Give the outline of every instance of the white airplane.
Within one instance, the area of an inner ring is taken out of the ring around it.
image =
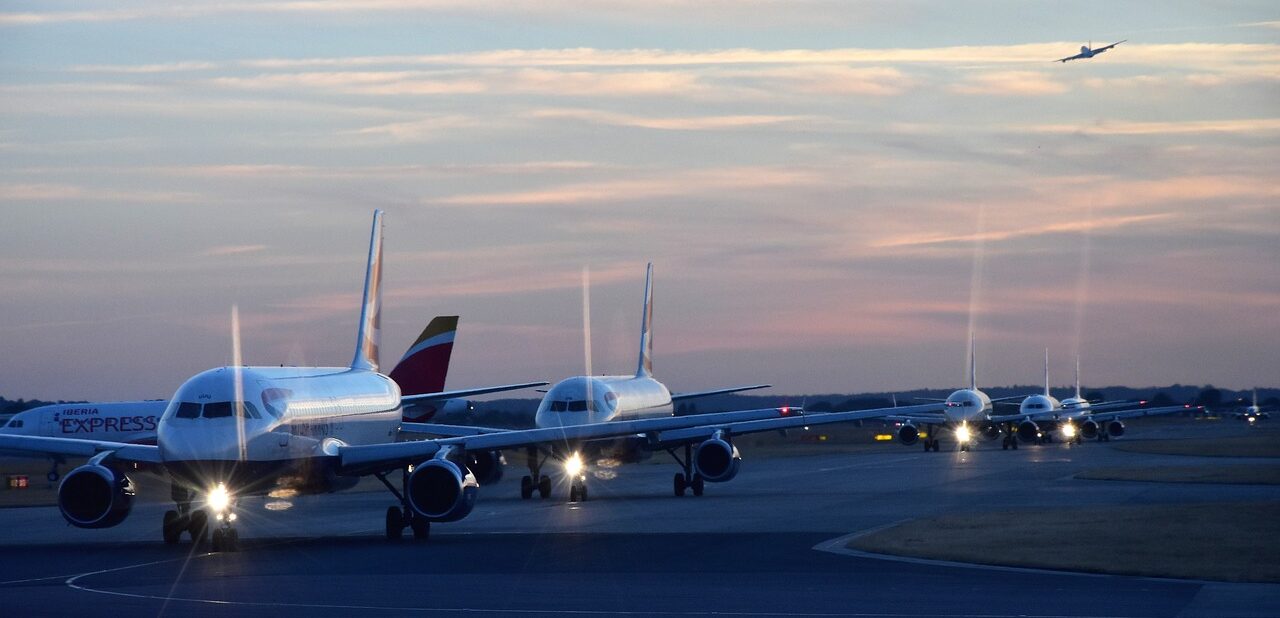
[[[1088,45],[1080,47],[1080,53],[1075,55],[1055,60],[1055,62],[1060,62],[1064,63],[1068,61],[1079,59],[1090,59],[1097,55],[1105,52],[1113,48],[1119,44],[1127,41],[1126,39],[1100,48],[1092,49]]]
[[[1075,396],[1059,401],[1050,394],[1048,371],[1048,352],[1046,348],[1044,374],[1045,385],[1043,393],[1029,396],[1020,404],[1017,418],[1009,424],[1016,427],[1006,441],[1040,444],[1051,441],[1054,434],[1059,434],[1065,441],[1080,444],[1084,438],[1108,441],[1125,433],[1125,426],[1121,419],[1134,417],[1175,413],[1188,410],[1190,406],[1179,405],[1154,408],[1133,408],[1146,405],[1146,401],[1125,401],[1101,403],[1092,402],[1082,397],[1079,376],[1079,357],[1075,361]]]
[[[565,475],[569,481],[569,501],[587,500],[586,472],[589,465],[603,459],[619,462],[634,462],[649,458],[655,451],[667,451],[683,469],[673,479],[674,495],[683,496],[688,489],[696,496],[702,496],[706,482],[724,482],[733,479],[740,469],[740,452],[724,436],[708,438],[699,431],[687,435],[669,434],[658,442],[641,435],[622,436],[600,440],[577,440],[564,436],[526,447],[526,460],[530,473],[521,479],[521,497],[528,500],[536,491],[543,499],[551,496],[553,480],[543,469],[551,458],[563,462]],[[647,266],[641,322],[639,358],[633,375],[577,376],[560,381],[547,391],[536,410],[535,427],[545,430],[593,424],[608,425],[629,421],[672,417],[675,403],[695,398],[765,388],[770,385],[762,384],[674,394],[653,376],[652,289],[653,267]],[[433,426],[420,429],[438,435],[474,435],[498,430],[466,426]],[[780,408],[782,415],[802,414],[802,409]],[[478,468],[490,468],[478,462]],[[676,452],[683,448],[683,457]]]
[[[1234,417],[1238,419],[1243,420],[1250,424],[1253,424],[1260,420],[1270,419],[1270,413],[1261,409],[1258,403],[1257,394],[1257,390],[1254,389],[1252,395],[1252,405],[1246,407],[1243,411],[1234,413]]]
[[[135,488],[125,471],[141,468],[164,471],[171,478],[171,496],[177,506],[163,515],[162,536],[166,543],[177,543],[185,532],[198,544],[208,538],[211,516],[217,522],[211,541],[213,551],[236,550],[238,542],[236,503],[241,496],[266,493],[290,483],[302,490],[325,492],[351,487],[361,476],[374,475],[397,497],[399,505],[387,507],[386,537],[397,540],[410,527],[416,539],[427,539],[432,522],[456,521],[467,516],[476,503],[478,482],[467,466],[469,454],[540,445],[553,440],[580,441],[627,435],[644,435],[653,443],[698,439],[731,446],[730,438],[738,433],[875,418],[888,410],[825,414],[820,417],[786,416],[779,408],[682,417],[670,417],[492,433],[445,439],[397,442],[402,427],[402,406],[423,396],[403,396],[394,380],[378,372],[382,255],[382,211],[375,211],[355,353],[349,367],[241,367],[238,335],[233,342],[234,365],[207,370],[188,379],[176,391],[158,422],[155,445],[72,438],[0,434],[0,448],[43,455],[89,457],[88,463],[69,472],[58,487],[58,506],[67,523],[80,528],[104,528],[120,524],[130,514]],[[399,488],[387,478],[397,472],[400,477]],[[238,332],[238,318],[233,310],[233,332]]]
[[[961,451],[969,451],[975,434],[979,432],[990,441],[1001,435],[1001,428],[1016,416],[997,416],[993,414],[993,403],[1018,398],[1014,397],[991,398],[976,386],[976,340],[972,335],[969,364],[970,374],[969,388],[953,391],[943,402],[942,414],[892,414],[887,418],[903,422],[897,432],[899,441],[906,445],[914,445],[919,441],[920,433],[917,425],[924,424],[926,428],[925,451],[939,451],[940,445],[934,429],[939,427],[951,431],[957,442]],[[1006,425],[1004,448],[1010,448],[1011,439]],[[1013,446],[1016,450],[1016,441]]]
[[[168,399],[120,402],[90,402],[46,405],[17,413],[0,429],[0,434],[79,438],[135,444],[155,444],[159,418],[169,405]],[[458,316],[436,316],[389,375],[400,386],[402,395],[420,395],[404,408],[404,420],[424,422],[434,417],[463,417],[473,407],[467,396],[542,386],[548,384],[544,381],[447,391],[442,391],[449,362]],[[60,479],[59,466],[66,463],[65,456],[50,457],[52,465],[46,476],[51,483]],[[0,455],[31,456],[18,453],[0,452]]]

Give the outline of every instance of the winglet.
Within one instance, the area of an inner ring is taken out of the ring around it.
[[[413,395],[443,391],[445,383],[459,319],[459,316],[436,316],[427,326],[388,375],[400,386],[403,395]]]
[[[382,255],[382,219],[383,211],[379,209],[374,211],[370,245],[356,350],[350,368],[377,371],[379,363],[380,320],[381,298]]]
[[[653,372],[652,348],[653,350],[652,329],[652,284],[653,266],[650,262],[647,266],[640,346],[638,366],[636,377],[651,377]]]

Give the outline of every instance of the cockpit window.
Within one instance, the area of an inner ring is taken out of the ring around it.
[[[12,428],[22,428],[24,424],[24,420],[17,418],[12,418],[7,424],[6,426]]]
[[[964,407],[973,407],[975,403],[971,400],[966,400],[962,403]]]
[[[261,396],[262,402],[268,414],[276,418],[280,418],[287,403],[286,399],[293,394],[289,389],[275,388],[264,389]]]
[[[178,407],[174,415],[176,418],[199,418],[201,410],[201,405],[197,403],[185,402],[181,402]]]
[[[568,402],[568,411],[573,412],[580,412],[588,410],[588,402],[585,400],[576,400]]]
[[[232,409],[231,402],[214,402],[204,404],[203,418],[222,418],[232,416]]]
[[[550,406],[550,410],[554,412],[563,412],[567,410],[568,402],[564,401],[552,401]]]
[[[261,415],[256,408],[251,402],[245,401],[240,403],[240,415],[243,416],[254,419],[260,419]]]

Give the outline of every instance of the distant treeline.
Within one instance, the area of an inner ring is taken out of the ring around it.
[[[922,389],[892,393],[789,395],[752,395],[732,394],[702,398],[677,406],[677,415],[784,406],[802,406],[810,412],[825,412],[870,409],[894,406],[895,398],[898,407],[923,403],[916,398],[942,399],[955,390]],[[1145,400],[1153,407],[1183,404],[1202,405],[1211,411],[1230,410],[1250,404],[1253,390],[1239,391],[1215,388],[1211,385],[1199,386],[1175,384],[1167,387],[1137,388],[1114,386],[1084,390],[1082,394],[1091,401],[1114,401]],[[500,427],[530,427],[540,399],[522,399],[500,399],[475,403],[474,423],[481,425]],[[1042,392],[1043,386],[1016,386],[982,388],[992,398],[1029,395]],[[1258,389],[1259,404],[1265,407],[1280,407],[1280,389]],[[1051,394],[1058,399],[1074,396],[1074,388],[1051,388]]]
[[[14,400],[9,400],[0,396],[0,416],[7,416],[33,408],[56,403],[68,403],[63,401],[59,401],[55,402],[51,401],[31,400],[20,399]]]

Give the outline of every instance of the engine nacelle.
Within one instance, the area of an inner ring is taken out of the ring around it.
[[[457,521],[467,516],[472,510],[476,501],[478,484],[473,474],[449,460],[437,458],[426,461],[416,466],[409,476],[406,492],[406,497],[413,511],[429,521],[444,522]]]
[[[1038,441],[1041,434],[1040,429],[1037,424],[1030,420],[1025,420],[1018,424],[1016,432],[1019,439],[1023,442],[1033,443]]]
[[[694,454],[694,461],[696,472],[709,482],[724,482],[733,478],[739,471],[741,460],[740,454],[736,447],[724,439],[713,438],[700,443],[696,448]]]
[[[985,423],[982,427],[981,432],[982,436],[988,441],[992,441],[1000,437],[1001,433],[1001,430],[999,426],[993,423]]]
[[[898,440],[903,444],[908,446],[916,444],[919,439],[919,431],[912,423],[904,423],[899,429],[897,433]]]
[[[1093,420],[1087,420],[1080,426],[1080,432],[1083,438],[1090,439],[1095,439],[1098,437],[1100,429],[1098,423]]]
[[[68,473],[61,482],[58,492],[58,505],[63,516],[71,525],[81,528],[106,528],[118,525],[129,515],[135,493],[132,482],[125,475],[105,466],[91,463],[77,468]]]
[[[1110,437],[1121,437],[1125,432],[1125,426],[1120,420],[1113,420],[1107,424],[1107,431]]]
[[[495,484],[503,477],[503,463],[500,451],[467,451],[467,467],[481,486],[487,486]]]

